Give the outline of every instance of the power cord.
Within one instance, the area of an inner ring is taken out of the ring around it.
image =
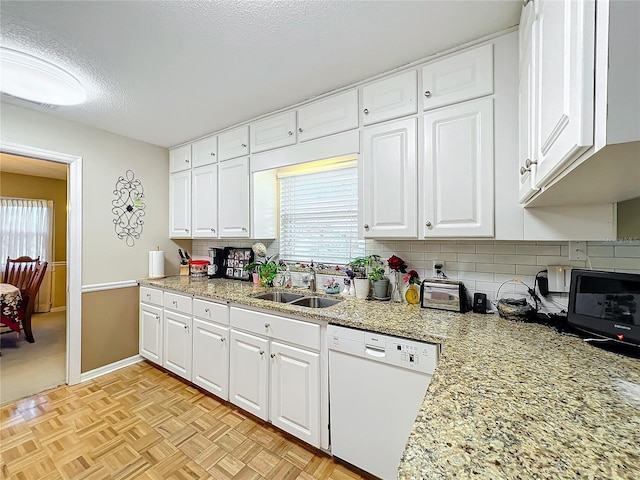
[[[535,311],[538,312],[540,307],[541,301],[540,297],[536,293],[534,289],[533,289],[520,279],[515,278],[506,281],[501,284],[498,288],[496,292],[496,304],[499,299],[499,294],[500,290],[505,284],[510,283],[518,283],[524,285],[527,289],[527,293],[531,296],[534,301],[535,305]],[[535,282],[534,285],[535,287]]]
[[[590,258],[587,254],[586,252],[581,249],[577,249],[574,251],[582,253],[586,257],[589,269],[592,270],[593,270]]]

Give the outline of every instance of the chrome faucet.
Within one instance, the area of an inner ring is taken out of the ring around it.
[[[309,288],[312,292],[316,292],[316,272],[314,268],[314,263],[312,259],[310,266],[309,287]]]

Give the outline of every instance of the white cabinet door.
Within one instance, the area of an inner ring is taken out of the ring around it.
[[[424,219],[422,226],[424,237],[451,236],[492,236],[494,232],[493,137],[493,100],[489,98],[471,101],[437,110],[424,115],[425,165],[422,189],[424,201]]]
[[[284,146],[291,145],[296,143],[296,111],[291,111],[250,124],[250,137],[251,153],[255,153]]]
[[[213,238],[217,237],[218,219],[218,166],[214,164],[192,169],[192,238]]]
[[[533,51],[535,40],[535,32],[534,28],[535,12],[534,5],[531,1],[527,6],[523,8],[520,25],[519,87],[518,91],[519,125],[519,203],[526,203],[539,189],[535,188],[535,182],[537,163],[535,144],[535,120],[534,116],[535,96],[534,86],[535,78],[535,70],[533,60]]]
[[[232,160],[219,164],[219,237],[224,238],[249,238],[249,188],[250,178],[248,157]]]
[[[263,338],[237,331],[232,329],[230,333],[230,358],[229,401],[262,419],[267,420],[268,416],[268,393],[269,385],[268,381],[269,367],[269,341]]]
[[[300,108],[298,111],[298,138],[301,142],[353,129],[358,127],[358,97],[356,89],[335,96],[321,100]]]
[[[170,210],[170,229],[169,236],[172,238],[191,238],[191,170],[170,174],[169,208]]]
[[[218,140],[218,150],[219,160],[222,161],[241,156],[248,155],[249,151],[249,126],[242,126],[231,130],[230,130],[219,135]]]
[[[459,54],[455,54],[447,58],[433,62],[423,67],[422,72],[422,89],[423,109],[428,110],[491,94],[493,93],[493,45],[489,44]]]
[[[229,370],[229,328],[194,318],[193,323],[193,363],[192,378],[193,383],[225,400],[228,400]]]
[[[162,350],[163,344],[162,339],[163,327],[163,312],[162,308],[157,307],[141,303],[139,317],[139,352],[141,356],[159,365],[162,365]]]
[[[178,147],[170,150],[170,173],[186,170],[191,168],[191,144]]]
[[[285,345],[274,341],[271,345],[270,418],[274,425],[312,445],[318,447],[320,439],[320,366],[319,354]]]
[[[181,314],[174,311],[164,310],[164,359],[163,366],[168,370],[190,381],[191,377],[192,353],[192,317]]]
[[[363,133],[362,176],[363,194],[363,234],[364,238],[389,237],[402,237],[415,238],[417,234],[417,199],[416,118],[411,118],[365,129]]]
[[[363,125],[367,125],[403,116],[412,114],[417,112],[417,71],[410,71],[405,73],[381,80],[363,87],[362,91],[363,99]]]
[[[537,124],[536,140],[537,162],[536,179],[538,186],[545,186],[575,158],[593,144],[594,72],[594,54],[595,2],[579,2],[571,0],[541,0],[534,3],[538,10],[536,25],[537,39],[534,64],[536,68],[536,103],[535,116]]]
[[[212,136],[200,140],[192,144],[192,167],[195,168],[217,162],[217,136]]]

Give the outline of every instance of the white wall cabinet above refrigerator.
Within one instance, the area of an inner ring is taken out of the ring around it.
[[[191,145],[192,151],[192,168],[195,168],[218,162],[217,153],[217,136],[210,136],[195,142]]]

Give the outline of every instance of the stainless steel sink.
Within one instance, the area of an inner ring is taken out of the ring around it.
[[[304,298],[304,295],[300,294],[285,292],[268,292],[252,296],[254,298],[266,300],[283,303],[288,303],[300,299]]]
[[[292,305],[301,306],[311,308],[326,308],[341,302],[343,300],[337,299],[328,298],[322,297],[312,296],[310,297],[304,297],[294,301],[288,303]]]

